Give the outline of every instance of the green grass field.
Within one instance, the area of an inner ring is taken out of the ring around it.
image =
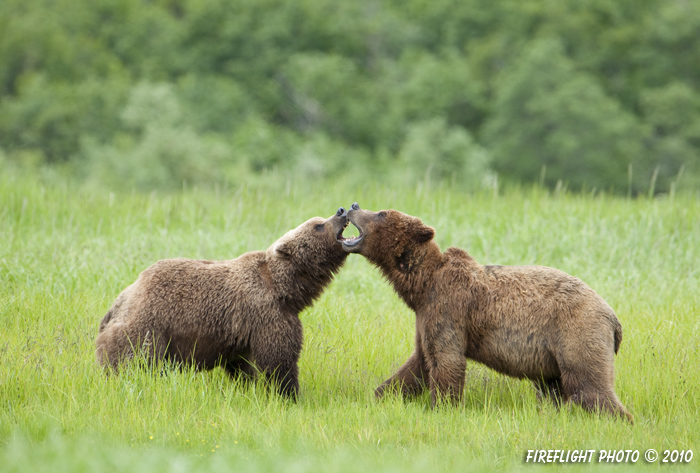
[[[640,450],[637,464],[567,465],[570,470],[606,467],[613,471],[660,468],[663,464],[644,462],[645,450],[694,450],[690,464],[670,465],[669,470],[698,470],[700,451],[700,351],[700,200],[697,196],[627,199],[602,195],[560,195],[539,189],[513,190],[499,193],[468,193],[445,187],[391,188],[373,184],[276,182],[237,189],[186,190],[172,195],[111,194],[58,183],[43,186],[29,179],[2,177],[0,187],[0,471],[116,471],[144,472],[175,471],[323,471],[356,472],[395,471],[550,471],[552,467],[524,463],[527,449]],[[468,250],[479,262],[493,264],[536,264],[557,267],[584,280],[615,308],[625,333],[616,362],[616,393],[635,417],[635,426],[568,406],[559,411],[549,404],[539,404],[529,383],[502,376],[471,362],[462,405],[430,410],[428,396],[406,401],[396,397],[377,403],[372,390],[408,357],[412,349],[414,318],[372,266],[355,254],[316,304],[301,314],[306,337],[300,364],[301,397],[296,405],[269,394],[261,383],[235,384],[219,369],[207,372],[131,368],[107,378],[94,363],[94,342],[99,322],[120,291],[135,280],[140,271],[159,259],[175,257],[230,259],[250,250],[265,249],[285,232],[314,215],[328,216],[356,201],[368,209],[393,208],[418,216],[435,228],[440,247],[458,246]]]

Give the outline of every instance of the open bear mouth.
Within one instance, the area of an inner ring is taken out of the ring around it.
[[[347,227],[353,222],[347,221],[337,236],[337,241],[341,243],[346,246],[354,246],[358,244],[362,239],[364,235],[361,228],[353,223],[353,225],[359,232],[359,236],[351,237],[347,238],[342,235]]]

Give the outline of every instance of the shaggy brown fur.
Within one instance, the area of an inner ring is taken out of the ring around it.
[[[233,260],[217,261],[174,259],[160,261],[143,271],[135,282],[122,292],[101,322],[96,343],[96,355],[99,363],[116,368],[120,362],[142,350],[148,360],[163,359],[207,369],[222,366],[233,376],[260,371],[269,375],[277,382],[283,395],[295,397],[298,390],[298,360],[302,346],[302,325],[297,315],[318,297],[344,263],[347,255],[337,241],[347,223],[346,211],[342,208],[330,219],[313,218],[283,236],[267,250],[247,253]]]
[[[461,396],[465,379],[466,358],[473,359],[509,376],[532,379],[540,397],[547,397],[558,403],[572,401],[589,410],[604,410],[632,421],[632,417],[622,405],[613,390],[614,378],[613,359],[622,339],[621,326],[614,312],[600,296],[580,280],[556,269],[538,266],[482,266],[462,249],[449,248],[444,254],[433,240],[434,230],[416,218],[394,210],[375,212],[362,210],[354,203],[348,219],[360,230],[360,237],[340,240],[346,251],[361,254],[379,268],[401,298],[416,314],[415,350],[408,361],[375,391],[380,398],[388,387],[397,387],[408,395],[418,393],[427,383],[434,403],[440,395],[457,401]]]

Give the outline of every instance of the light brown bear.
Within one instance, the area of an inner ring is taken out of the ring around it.
[[[480,362],[497,371],[513,377],[531,379],[538,391],[538,397],[546,396],[556,403],[572,401],[592,411],[601,409],[632,421],[632,417],[620,402],[613,389],[614,379],[613,359],[623,338],[621,326],[614,312],[600,296],[580,280],[556,269],[539,266],[482,266],[462,249],[450,248],[443,254],[433,239],[434,230],[419,219],[394,210],[373,211],[361,210],[355,202],[348,214],[349,221],[359,229],[359,237],[339,239],[347,252],[361,254],[378,267],[400,297],[416,314],[415,348],[410,358],[396,373],[377,388],[376,395],[380,398],[388,388],[399,388],[405,395],[414,395],[429,385],[433,406],[440,396],[457,401],[461,397],[465,380],[466,358]]]
[[[313,218],[283,236],[265,251],[248,252],[233,260],[219,261],[180,259],[162,260],[143,271],[135,282],[122,292],[101,322],[96,343],[96,355],[99,363],[117,368],[118,364],[141,351],[149,361],[162,359],[206,369],[222,366],[230,375],[265,373],[276,382],[282,395],[295,398],[298,391],[298,360],[302,346],[303,331],[298,314],[319,296],[345,262],[347,254],[337,242],[347,224],[347,212],[341,207],[335,215],[327,219]]]

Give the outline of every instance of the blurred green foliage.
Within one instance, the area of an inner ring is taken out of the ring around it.
[[[448,180],[467,187],[500,182],[540,182],[549,186],[564,185],[573,190],[597,188],[622,193],[666,192],[680,186],[697,190],[700,180],[700,3],[683,0],[590,0],[502,0],[408,0],[336,2],[331,0],[102,0],[2,0],[0,9],[0,164],[3,168],[52,169],[101,185],[141,189],[182,187],[182,183],[242,182],[274,169],[300,177],[321,177],[345,172],[351,179]]]

